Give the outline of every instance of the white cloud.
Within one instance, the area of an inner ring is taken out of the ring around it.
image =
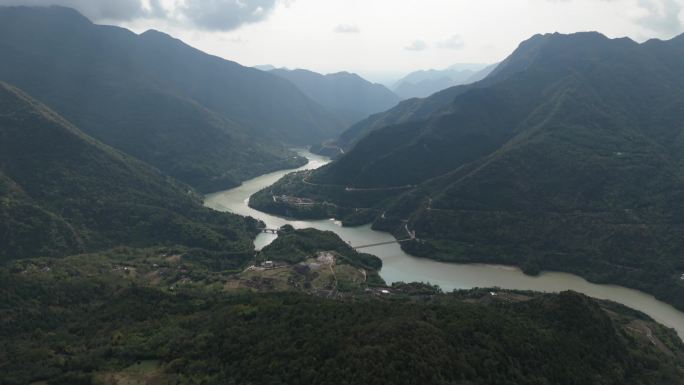
[[[140,33],[151,28],[169,33],[204,51],[249,65],[271,63],[292,68],[306,68],[325,73],[347,70],[368,75],[376,79],[389,73],[398,77],[417,69],[444,68],[459,62],[495,62],[503,59],[515,49],[520,42],[538,33],[598,31],[612,38],[627,36],[637,41],[653,38],[667,38],[684,31],[684,0],[371,0],[178,0],[0,0],[0,4],[27,5],[41,5],[56,4],[73,7],[95,21],[121,25]],[[361,34],[352,35],[353,27],[360,27]],[[451,39],[457,35],[463,40]]]
[[[186,0],[184,5],[179,8],[182,14],[196,26],[202,29],[227,31],[235,29],[245,24],[254,23],[264,20],[270,13],[276,4],[276,0]]]
[[[132,21],[140,19],[159,19],[182,24],[190,24],[189,26],[204,30],[210,30],[227,31],[237,29],[243,25],[259,22],[266,19],[279,1],[286,5],[290,4],[293,0],[0,0],[0,5],[46,6],[55,5],[73,8],[94,21],[108,20],[113,21]]]
[[[464,48],[465,44],[461,36],[457,35],[454,35],[449,38],[443,41],[438,43],[438,47],[441,48],[455,50],[459,50],[463,48]]]
[[[338,33],[359,33],[360,29],[356,25],[344,24],[340,24],[335,27],[334,31]]]
[[[646,15],[640,17],[635,21],[652,31],[669,35],[673,35],[681,33],[684,28],[682,20],[682,11],[684,7],[684,2],[676,0],[638,0],[639,7],[646,11]]]
[[[0,5],[9,6],[46,6],[57,5],[75,9],[92,20],[131,20],[150,16],[158,14],[162,9],[157,0],[146,2],[139,0],[38,0],[0,0]]]
[[[412,51],[423,51],[427,49],[428,45],[425,41],[421,40],[414,40],[409,46],[405,47],[405,50]]]

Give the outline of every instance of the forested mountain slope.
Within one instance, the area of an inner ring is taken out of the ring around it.
[[[416,184],[492,154],[495,150],[512,151],[515,147],[562,132],[569,137],[594,136],[599,145],[608,143],[619,152],[621,145],[630,146],[624,140],[635,142],[630,145],[671,147],[672,156],[678,157],[676,137],[681,127],[671,118],[676,118],[684,84],[681,70],[670,62],[684,53],[673,40],[668,51],[651,49],[652,43],[640,45],[629,40],[609,40],[601,35],[589,33],[568,36],[556,35],[538,36],[532,39],[547,43],[530,53],[526,43],[499,67],[491,80],[476,84],[470,88],[451,89],[452,101],[427,112],[428,120],[415,120],[424,112],[413,112],[410,120],[383,128],[366,137],[344,157],[317,173],[311,180],[343,184],[355,187],[384,187],[390,185]],[[532,53],[536,59],[530,63],[524,62]],[[598,149],[589,147],[583,151],[590,152]],[[636,140],[635,135],[642,137],[642,141]],[[419,108],[426,109],[425,101]]]
[[[0,79],[23,89],[97,139],[159,168],[163,171],[205,191],[231,187],[245,179],[269,171],[290,166],[302,161],[293,159],[293,154],[283,148],[282,143],[301,145],[315,143],[335,136],[342,125],[335,116],[299,91],[294,85],[276,76],[206,54],[160,32],[151,31],[138,35],[122,28],[95,25],[75,11],[65,8],[0,7]]]
[[[218,213],[202,207],[200,200],[189,187],[163,175],[157,170],[89,137],[54,112],[17,89],[0,82],[0,219],[0,261],[11,259],[41,256],[55,257],[119,246],[181,245],[225,252],[243,250],[248,256],[253,247],[251,240],[256,231],[257,222],[250,218]]]
[[[650,41],[640,45],[628,39],[609,39],[595,32],[570,35],[538,35],[525,42],[483,82],[447,90],[415,105],[405,122],[374,130],[337,161],[306,177],[306,183],[293,183],[291,178],[268,193],[307,196],[339,205],[332,211],[348,214],[350,207],[374,208],[377,227],[405,233],[405,225],[414,230],[423,242],[407,243],[404,248],[417,255],[455,262],[492,262],[522,265],[529,273],[542,269],[571,271],[596,281],[618,283],[650,292],[684,309],[684,220],[682,155],[684,151],[684,35],[669,41]],[[386,115],[400,116],[398,108]],[[451,102],[438,98],[451,95]]]
[[[415,122],[424,120],[442,113],[445,108],[448,112],[448,107],[455,97],[471,89],[495,83],[500,78],[492,76],[487,72],[480,81],[463,85],[456,86],[444,89],[425,98],[414,98],[403,101],[393,108],[386,111],[375,114],[355,124],[344,131],[335,139],[334,144],[344,151],[348,151],[358,142],[370,133],[376,130],[392,125],[410,122]],[[499,65],[494,65],[486,68],[489,72]]]
[[[420,285],[394,285],[383,299],[363,292],[335,300],[294,292],[260,294],[248,291],[240,293],[223,292],[207,280],[178,286],[173,290],[143,283],[145,275],[126,275],[117,271],[86,275],[113,262],[98,260],[95,264],[68,259],[53,263],[43,260],[21,261],[7,268],[0,267],[0,315],[0,355],[3,359],[3,384],[18,385],[42,380],[54,384],[123,383],[142,381],[163,384],[186,383],[223,384],[350,384],[354,383],[507,385],[512,384],[597,384],[634,385],[681,384],[683,348],[676,335],[639,313],[611,303],[599,303],[576,293],[546,294],[500,292],[494,297],[485,289],[445,295]],[[197,276],[197,263],[186,266]]]
[[[309,97],[335,113],[346,125],[351,125],[373,114],[387,110],[399,103],[400,99],[397,95],[382,85],[372,83],[353,73],[341,72],[324,75],[311,71],[299,69],[295,70],[279,69],[274,69],[269,72],[288,80],[294,84]]]

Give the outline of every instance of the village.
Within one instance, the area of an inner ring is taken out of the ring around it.
[[[317,203],[313,200],[308,198],[302,198],[293,196],[285,195],[278,195],[280,196],[273,195],[273,201],[277,203],[281,203],[293,206],[302,207],[307,207],[312,206]]]
[[[228,290],[245,289],[260,291],[275,291],[292,290],[308,292],[314,295],[331,298],[342,296],[346,293],[363,289],[367,287],[368,273],[365,269],[355,267],[340,262],[336,253],[331,251],[323,251],[309,257],[303,257],[303,262],[292,264],[268,260],[249,266],[241,273],[230,278],[224,287]]]

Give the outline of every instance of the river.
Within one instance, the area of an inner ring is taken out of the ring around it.
[[[414,257],[407,254],[396,243],[364,249],[364,251],[375,255],[382,259],[383,265],[380,275],[388,284],[399,281],[411,282],[416,281],[436,284],[446,291],[479,287],[492,287],[549,292],[572,290],[597,298],[611,300],[641,311],[647,314],[657,321],[676,330],[681,338],[684,338],[684,313],[646,293],[613,285],[602,285],[590,283],[580,277],[571,274],[554,272],[544,272],[538,276],[532,277],[524,274],[517,267],[477,264],[456,264],[439,262],[428,259]],[[250,208],[247,203],[250,196],[256,192],[274,183],[286,174],[295,170],[287,170],[267,174],[247,181],[237,188],[207,195],[205,199],[205,205],[216,210],[230,212],[259,219],[266,223],[268,228],[278,228],[288,223],[297,228],[313,228],[333,231],[346,241],[354,245],[381,243],[394,240],[391,234],[372,230],[369,225],[357,227],[343,227],[339,221],[327,220],[302,221],[277,217]],[[299,150],[300,155],[307,157],[310,163],[296,170],[315,169],[328,163],[330,159],[312,154],[304,150]],[[268,234],[260,234],[255,241],[256,248],[260,249],[272,242],[276,235]]]

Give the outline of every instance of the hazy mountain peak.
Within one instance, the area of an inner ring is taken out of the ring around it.
[[[393,90],[404,99],[415,98],[415,97],[422,98],[454,86],[471,83],[482,79],[488,72],[480,74],[487,66],[486,64],[466,63],[456,63],[444,69],[430,69],[414,71],[395,83]]]
[[[181,40],[161,31],[153,29],[149,29],[138,36],[143,41],[153,44],[157,47],[176,48],[184,50],[190,51],[204,55],[206,54],[204,52],[200,51]],[[229,60],[225,60],[229,62]]]
[[[345,79],[350,81],[361,82],[365,82],[373,84],[375,83],[370,82],[359,75],[358,74],[345,71],[340,71],[342,72],[332,73],[327,75],[328,77],[340,79]]]
[[[622,49],[627,49],[631,46],[638,47],[637,43],[630,39],[626,38],[611,39],[598,32],[590,31],[569,34],[553,33],[537,34],[522,42],[511,55],[504,60],[492,73],[491,77],[506,77],[512,74],[526,70],[532,66],[537,65],[549,69],[555,69],[568,68],[588,58],[604,55],[606,50],[621,55]]]
[[[398,96],[382,85],[371,83],[357,74],[344,71],[325,75],[305,69],[290,70],[285,68],[281,68],[268,71],[285,79],[296,85],[306,95],[336,113],[346,124],[350,125],[373,114],[386,110],[396,105],[400,100]]]
[[[684,43],[684,33],[682,33],[670,39],[665,39],[665,40],[657,38],[653,38],[648,40],[643,43],[645,45],[657,44],[662,43],[672,43],[677,44]]]
[[[154,29],[149,29],[139,35],[142,37],[151,38],[161,38],[179,40],[174,38],[170,35],[161,31]]]
[[[8,12],[17,14],[39,16],[44,16],[48,15],[54,18],[60,18],[54,20],[66,20],[64,21],[92,24],[90,20],[78,11],[72,8],[57,5],[43,6],[0,6],[0,9],[3,9]]]

